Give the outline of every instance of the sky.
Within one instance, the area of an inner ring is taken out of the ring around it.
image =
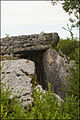
[[[59,4],[55,6],[52,5],[50,1],[1,1],[1,38],[6,37],[5,33],[6,34],[9,34],[9,36],[27,35],[34,34],[38,34],[43,31],[43,32],[48,33],[53,32],[57,32],[59,34],[60,38],[65,38],[70,36],[69,32],[65,31],[62,27],[67,27],[67,23],[69,23],[69,17],[68,13],[67,13],[62,9],[61,4]],[[74,32],[78,37],[78,31],[74,30]]]

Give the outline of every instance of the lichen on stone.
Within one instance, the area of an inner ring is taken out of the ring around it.
[[[14,58],[8,55],[1,55],[0,57],[0,61],[7,60],[14,60]]]

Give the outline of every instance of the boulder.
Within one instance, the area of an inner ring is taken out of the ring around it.
[[[2,81],[2,83],[8,82],[6,84],[6,86],[4,86],[4,90],[6,90],[7,87],[10,86],[10,90],[12,90],[12,96],[11,94],[10,99],[14,97],[15,93],[17,95],[19,95],[21,91],[21,95],[19,96],[19,100],[23,102],[23,106],[27,106],[28,104],[32,104],[33,100],[32,95],[33,85],[31,81],[33,80],[33,76],[35,75],[35,63],[29,60],[25,59],[20,59],[18,60],[6,60],[1,62],[1,64],[5,63],[3,67],[1,76],[5,75],[5,77]]]
[[[55,88],[54,89],[54,92],[60,96],[60,97],[64,99],[65,95],[65,93],[63,89],[64,87],[65,89],[66,83],[66,78],[65,78],[68,73],[69,60],[68,60],[66,56],[62,54],[61,56],[61,52],[58,52],[54,49],[48,49],[48,51],[47,49],[45,53],[44,51],[43,58],[43,82],[44,80],[45,88],[49,89],[48,88],[48,82],[51,83],[51,89]]]

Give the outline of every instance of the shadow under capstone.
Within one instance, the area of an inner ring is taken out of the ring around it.
[[[20,57],[20,59],[24,58],[22,59],[28,59],[34,62],[35,62],[35,64],[36,70],[35,68],[37,77],[37,81],[41,86],[42,84],[43,89],[45,89],[45,85],[43,77],[44,73],[43,64],[43,60],[42,62],[43,58],[43,53],[46,51],[44,50],[35,50],[31,51],[26,51],[23,53],[24,52],[20,53],[19,52],[19,57],[18,54],[13,55],[16,56],[17,55],[19,60]]]

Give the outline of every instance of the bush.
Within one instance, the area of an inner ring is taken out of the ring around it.
[[[71,57],[69,58],[75,60],[75,58],[74,54],[77,48],[78,50],[79,46],[79,41],[75,40],[77,39],[72,40],[69,38],[65,39],[64,41],[64,39],[60,39],[60,41],[58,43],[57,47],[60,51],[61,49],[61,52],[69,57]]]
[[[77,48],[75,48],[75,53],[73,55],[74,59],[77,64],[80,64],[79,57],[79,47]]]
[[[79,65],[78,64],[74,65],[68,68],[70,69],[68,71],[69,73],[66,78],[67,80],[66,79],[67,83],[66,81],[67,85],[65,91],[66,91],[68,95],[72,95],[72,94],[76,97],[77,97],[78,100],[79,98]]]
[[[68,119],[71,119],[76,120],[74,119],[79,119],[79,102],[76,102],[76,96],[75,98],[73,94],[71,97],[66,94],[65,102],[62,101],[60,105],[58,105],[58,101],[56,97],[55,96],[54,92],[51,92],[50,89],[50,83],[49,86],[49,92],[48,90],[46,94],[43,94],[45,93],[39,91],[38,93],[37,90],[34,94],[34,95],[36,99],[34,102],[34,106],[30,108],[30,112],[28,107],[27,112],[28,117],[29,115],[29,119],[55,119],[53,120],[60,119],[66,119],[64,120]]]

